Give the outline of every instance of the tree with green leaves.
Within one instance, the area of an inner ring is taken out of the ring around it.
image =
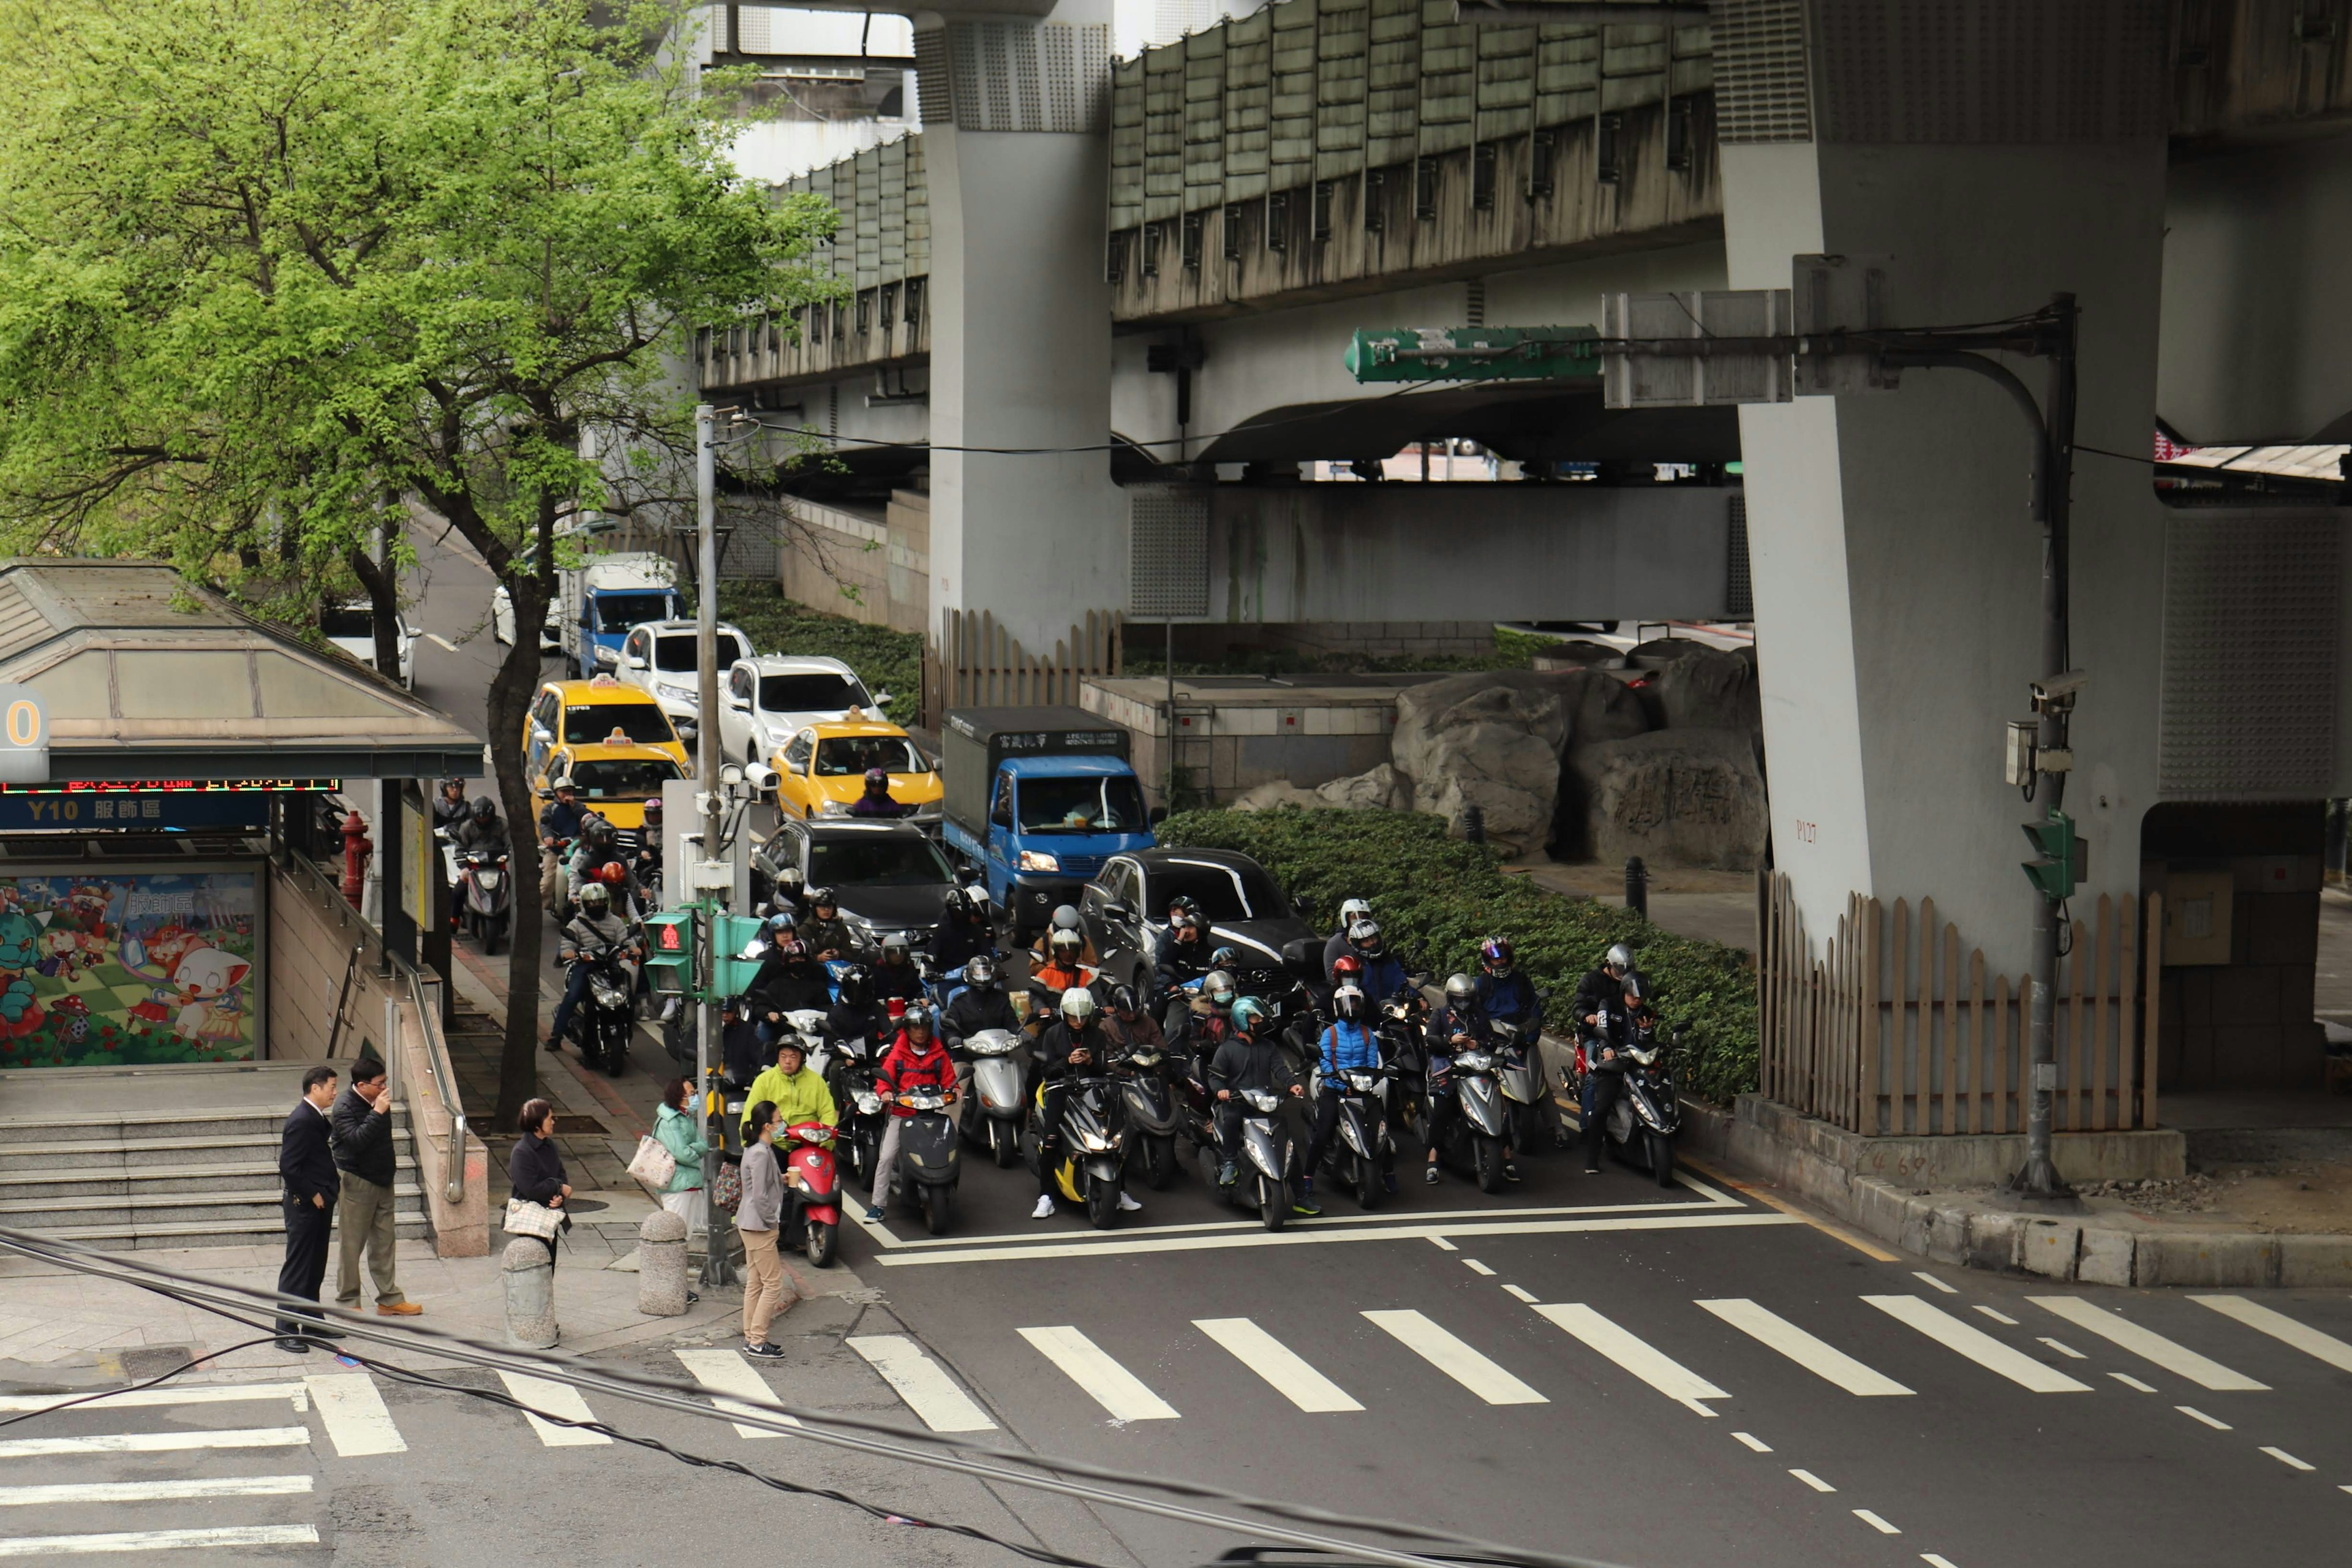
[[[520,631],[489,690],[488,722],[499,794],[520,844],[537,834],[516,740],[540,674],[535,640],[569,526],[591,514],[627,516],[672,506],[693,433],[677,375],[698,328],[792,309],[830,289],[806,258],[835,224],[825,203],[748,188],[730,165],[733,82],[693,72],[668,46],[685,12],[568,0],[213,0],[188,7],[58,0],[0,11],[0,530],[15,551],[163,557],[288,619],[329,584],[356,581],[379,597],[401,563],[413,509],[446,522],[509,592]],[[513,946],[498,1124],[509,1126],[535,1085],[540,936],[528,875]]]

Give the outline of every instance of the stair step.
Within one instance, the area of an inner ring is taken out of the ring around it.
[[[58,1166],[27,1170],[0,1170],[0,1198],[131,1192],[156,1186],[194,1184],[207,1192],[279,1191],[279,1178],[274,1159],[239,1163],[209,1163],[184,1165],[152,1164],[79,1167]],[[415,1161],[404,1152],[396,1160],[395,1185],[404,1176],[413,1181]]]
[[[205,1222],[237,1221],[261,1215],[281,1232],[284,1226],[280,1197],[276,1191],[265,1190],[246,1194],[146,1194],[21,1197],[0,1200],[0,1224],[30,1229],[121,1222],[129,1215],[134,1226],[150,1215],[167,1221]],[[395,1212],[412,1212],[421,1217],[425,1211],[423,1189],[412,1182],[394,1186]]]
[[[215,1134],[240,1133],[277,1135],[291,1108],[290,1103],[199,1110],[160,1110],[132,1109],[62,1116],[0,1116],[0,1152],[12,1144],[50,1142],[89,1138],[93,1134],[112,1134],[112,1141],[134,1142],[198,1131]],[[406,1114],[405,1100],[394,1103],[395,1119]]]
[[[122,1223],[39,1226],[42,1235],[58,1240],[79,1242],[111,1250],[275,1245],[283,1236],[283,1224],[273,1212],[266,1219],[207,1222]],[[425,1239],[430,1233],[424,1214],[401,1214],[395,1221],[395,1235],[402,1240]]]
[[[172,1162],[185,1163],[266,1155],[273,1164],[281,1142],[281,1132],[275,1125],[266,1130],[225,1130],[215,1127],[179,1135],[159,1135],[132,1138],[108,1136],[38,1141],[0,1142],[0,1172],[58,1164],[95,1166],[113,1162],[129,1164]],[[396,1138],[407,1139],[412,1130],[404,1107],[395,1107],[393,1120]],[[71,1129],[85,1134],[100,1130],[83,1124]]]

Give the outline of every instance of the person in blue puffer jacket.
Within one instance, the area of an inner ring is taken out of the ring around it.
[[[1313,1177],[1336,1133],[1341,1098],[1345,1089],[1344,1071],[1370,1069],[1381,1065],[1379,1039],[1370,1022],[1370,1011],[1364,992],[1353,984],[1342,984],[1332,994],[1333,1021],[1320,1034],[1318,1047],[1322,1075],[1314,1124],[1303,1166],[1302,1185],[1311,1194]],[[1393,1194],[1397,1187],[1392,1169],[1381,1173],[1388,1191]]]

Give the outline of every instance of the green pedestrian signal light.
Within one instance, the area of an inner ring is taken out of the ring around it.
[[[2049,900],[2061,902],[2070,898],[2087,876],[2087,845],[2078,837],[2074,821],[2053,807],[2043,821],[2021,825],[2037,858],[2021,864],[2030,880]]]

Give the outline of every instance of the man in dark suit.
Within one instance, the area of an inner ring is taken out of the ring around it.
[[[318,1301],[327,1261],[330,1233],[341,1183],[333,1158],[329,1110],[336,1096],[338,1075],[331,1067],[321,1065],[308,1069],[302,1079],[302,1098],[283,1124],[279,1163],[286,1226],[286,1252],[278,1284],[278,1293]],[[321,1318],[279,1316],[277,1321],[278,1349],[305,1354],[310,1347],[304,1334],[325,1337],[331,1332]]]

